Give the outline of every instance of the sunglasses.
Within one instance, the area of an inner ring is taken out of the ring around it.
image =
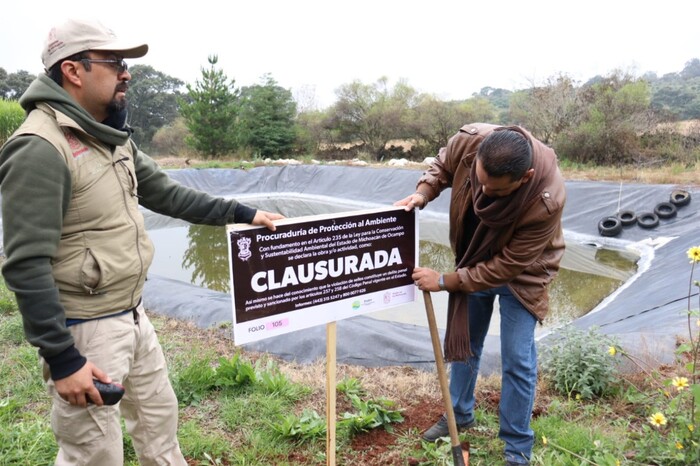
[[[122,59],[97,59],[83,58],[79,60],[84,64],[87,71],[90,71],[90,63],[101,63],[108,64],[116,70],[118,74],[121,74],[128,70],[128,66],[126,62]]]

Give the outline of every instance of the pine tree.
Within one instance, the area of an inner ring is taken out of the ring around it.
[[[251,148],[256,153],[264,157],[278,157],[292,152],[296,136],[295,120],[296,112],[296,104],[290,91],[279,86],[270,75],[264,75],[262,84],[243,88],[240,97],[239,131],[241,144]]]
[[[186,140],[187,144],[207,158],[212,158],[234,152],[237,148],[236,122],[238,110],[239,90],[235,88],[235,80],[229,80],[222,70],[216,68],[219,56],[213,55],[208,57],[209,69],[201,68],[202,80],[197,80],[194,86],[186,85],[188,92],[186,98],[179,100],[180,111],[191,134]]]

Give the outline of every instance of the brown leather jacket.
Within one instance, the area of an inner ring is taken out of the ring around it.
[[[548,296],[547,287],[556,274],[565,249],[561,220],[566,197],[564,181],[556,163],[556,155],[552,149],[536,139],[528,132],[520,128],[533,145],[534,180],[544,186],[537,193],[538,199],[526,205],[521,214],[511,226],[500,232],[489,258],[470,267],[459,268],[453,273],[444,274],[447,291],[467,293],[507,285],[516,297],[540,322],[548,313]],[[470,170],[481,141],[498,126],[484,123],[464,125],[449,141],[447,146],[441,150],[435,161],[419,180],[416,190],[431,200],[435,198],[446,188],[451,187],[450,220],[450,239],[452,250],[456,254],[458,244],[464,240],[463,219],[472,200],[470,178]]]

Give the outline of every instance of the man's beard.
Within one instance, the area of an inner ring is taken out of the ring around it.
[[[108,116],[102,123],[115,129],[120,130],[125,130],[128,110],[127,100],[125,98],[120,100],[114,99],[108,104],[107,109]]]

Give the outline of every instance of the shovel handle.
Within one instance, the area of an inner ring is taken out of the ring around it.
[[[435,358],[440,386],[447,416],[448,428],[451,441],[453,461],[455,466],[469,466],[469,452],[464,452],[461,447],[448,385],[441,344],[439,338],[431,295],[429,291],[423,291],[423,295]]]

